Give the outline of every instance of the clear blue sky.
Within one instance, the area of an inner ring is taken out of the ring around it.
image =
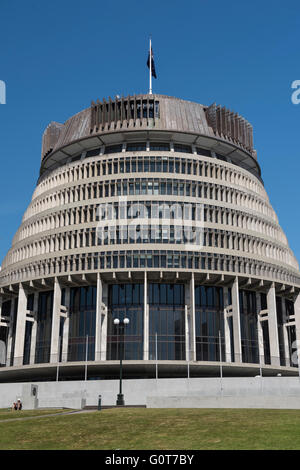
[[[204,0],[129,0],[125,1],[75,0],[0,0],[0,79],[7,83],[7,105],[0,105],[0,155],[1,159],[0,194],[0,261],[5,256],[31,197],[38,176],[42,133],[50,121],[63,122],[69,117],[90,105],[91,100],[122,94],[126,95],[148,91],[148,70],[146,66],[149,34],[151,34],[158,80],[153,80],[153,92],[174,96],[199,102],[207,105],[216,102],[238,112],[251,122],[254,128],[254,139],[266,189],[293,251],[300,261],[299,222],[300,193],[299,188],[300,159],[299,140],[300,106],[291,103],[291,83],[300,78],[300,2],[293,0],[212,1]]]

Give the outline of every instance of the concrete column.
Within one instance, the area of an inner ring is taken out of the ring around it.
[[[102,286],[102,317],[101,321],[102,325],[101,330],[101,360],[104,361],[107,359],[107,339],[108,317],[108,286],[105,282]]]
[[[276,296],[275,287],[273,283],[268,291],[267,296],[268,319],[269,333],[270,348],[271,362],[272,365],[280,365],[279,343],[278,336],[277,314],[276,301]]]
[[[143,311],[144,319],[143,343],[143,360],[149,360],[149,316],[148,295],[148,288],[147,275],[147,271],[145,271],[144,276],[144,307]]]
[[[35,315],[35,319],[32,326],[31,340],[30,357],[30,364],[34,364],[35,362],[36,341],[37,329],[37,319],[38,309],[39,293],[35,291],[34,296],[34,305],[33,310]]]
[[[257,314],[257,325],[258,337],[259,357],[259,363],[261,364],[265,364],[264,349],[263,333],[262,326],[262,322],[260,321],[261,303],[261,296],[259,292],[256,293]]]
[[[22,284],[20,282],[19,287],[18,304],[16,326],[15,340],[14,361],[14,366],[21,366],[23,363],[24,346],[25,334],[26,319],[27,301],[27,294],[26,294]]]
[[[223,290],[224,299],[223,297],[224,307],[224,328],[225,350],[225,360],[226,362],[230,362],[232,361],[231,354],[231,340],[229,323],[231,316],[231,312],[229,312],[229,307],[231,311],[232,306],[229,306],[228,287],[224,287]]]
[[[53,303],[52,320],[51,342],[50,357],[50,363],[54,363],[58,362],[59,356],[59,338],[60,322],[61,300],[61,287],[57,278],[55,278],[54,285]]]
[[[196,338],[195,315],[195,288],[194,273],[192,273],[189,285],[189,310],[188,308],[189,314],[188,318],[189,326],[189,352],[190,350],[189,359],[191,361],[196,361]]]
[[[185,293],[185,339],[186,345],[185,349],[186,353],[186,360],[189,361],[194,360],[192,359],[191,350],[191,345],[190,347],[191,339],[191,321],[190,310],[191,312],[190,303],[190,282],[189,282],[184,285]]]
[[[101,360],[101,354],[102,344],[101,338],[102,340],[102,316],[103,312],[102,297],[102,281],[100,273],[97,273],[97,284],[96,307],[96,313],[95,336],[95,361],[97,361]]]
[[[241,334],[240,323],[240,317],[239,294],[239,287],[238,278],[236,277],[231,287],[232,291],[232,307],[233,329],[234,355],[235,362],[242,362]]]
[[[68,349],[69,329],[69,325],[70,305],[70,288],[68,287],[69,288],[65,288],[65,305],[67,308],[67,317],[65,318],[63,330],[62,343],[62,362],[66,362],[68,358]]]
[[[189,345],[190,331],[189,312],[188,306],[189,305],[185,304],[185,342],[186,360],[189,361],[190,361],[190,352]]]

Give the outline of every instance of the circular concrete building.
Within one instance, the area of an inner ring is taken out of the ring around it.
[[[120,353],[123,358],[123,375],[129,378],[208,376],[219,375],[220,365],[225,376],[256,375],[260,369],[266,375],[296,375],[300,295],[300,276],[298,264],[290,248],[265,191],[252,138],[252,127],[242,116],[214,104],[207,106],[167,96],[147,94],[98,101],[63,123],[51,122],[43,135],[40,174],[34,194],[0,271],[0,285],[2,366],[0,372],[0,382],[55,380],[59,366],[59,379],[104,378],[118,378]],[[113,320],[128,318],[129,322],[122,330]]]

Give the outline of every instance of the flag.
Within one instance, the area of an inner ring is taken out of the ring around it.
[[[157,78],[156,74],[154,61],[153,54],[152,45],[148,54],[148,56],[147,65],[150,70],[150,50],[151,52],[151,73],[154,78]]]

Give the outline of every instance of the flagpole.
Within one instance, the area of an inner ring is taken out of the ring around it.
[[[150,38],[150,42],[149,59],[149,94],[152,95],[152,51],[151,40],[151,36]]]

